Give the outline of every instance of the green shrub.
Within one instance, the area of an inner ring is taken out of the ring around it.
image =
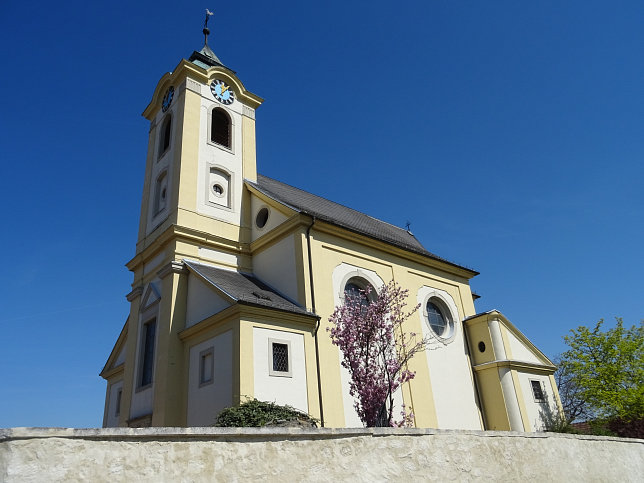
[[[218,427],[259,427],[269,425],[280,425],[291,422],[299,422],[302,426],[317,427],[317,420],[307,414],[289,406],[283,406],[270,402],[265,402],[252,398],[238,406],[226,408],[220,413],[215,424]]]

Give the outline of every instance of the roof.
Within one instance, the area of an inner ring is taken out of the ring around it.
[[[270,198],[301,213],[309,215],[321,220],[390,244],[409,251],[435,259],[466,270],[476,275],[478,272],[449,261],[430,252],[408,231],[372,217],[358,211],[262,175],[258,175],[256,183],[246,180],[248,184]]]
[[[217,66],[225,66],[216,55],[212,50],[206,43],[202,49],[198,52],[194,50],[189,59],[192,62],[206,69],[210,67]]]
[[[193,261],[183,260],[186,265],[235,302],[241,304],[259,306],[313,317],[317,316],[279,294],[274,290],[252,275],[205,265]]]

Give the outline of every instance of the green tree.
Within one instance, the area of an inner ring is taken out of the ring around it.
[[[575,387],[575,395],[588,405],[587,410],[602,418],[611,419],[617,418],[627,421],[641,420],[644,416],[644,322],[640,322],[639,326],[624,328],[622,318],[616,318],[618,324],[613,328],[602,332],[603,318],[592,329],[582,326],[571,330],[569,335],[563,338],[570,348],[561,355],[560,369],[569,377],[570,384]]]

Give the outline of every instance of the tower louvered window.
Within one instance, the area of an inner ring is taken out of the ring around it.
[[[216,108],[212,110],[211,127],[211,141],[215,143],[230,149],[231,147],[231,119],[227,112],[220,108]]]

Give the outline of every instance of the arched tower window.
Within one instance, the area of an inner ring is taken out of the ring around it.
[[[231,119],[228,113],[223,108],[216,108],[212,110],[211,127],[211,141],[229,149],[231,148]]]
[[[172,120],[171,115],[167,115],[162,124],[160,133],[161,137],[160,138],[159,150],[160,156],[167,151],[170,145],[171,135]]]

